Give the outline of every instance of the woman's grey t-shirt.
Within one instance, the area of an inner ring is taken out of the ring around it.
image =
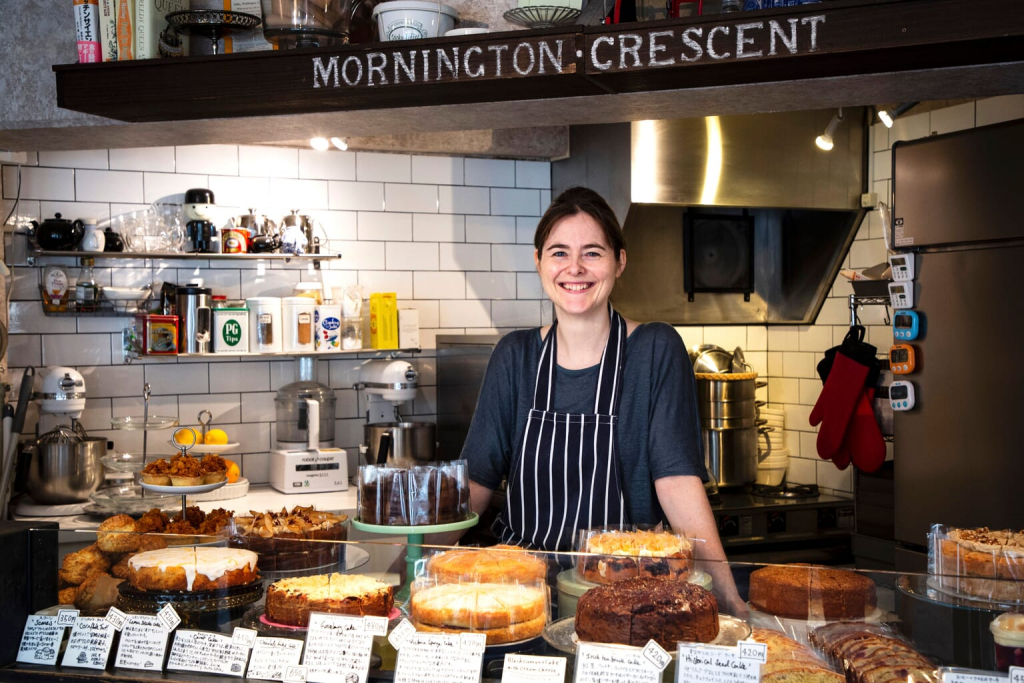
[[[665,323],[651,323],[638,326],[628,338],[616,432],[620,473],[628,518],[631,523],[653,524],[664,520],[654,489],[654,481],[668,476],[691,475],[707,480],[702,450],[693,370],[680,335]],[[509,333],[500,340],[491,356],[462,455],[468,462],[470,479],[495,491],[511,469],[531,409],[542,342],[538,328]],[[599,366],[578,370],[557,369],[553,405],[555,412],[593,414]]]

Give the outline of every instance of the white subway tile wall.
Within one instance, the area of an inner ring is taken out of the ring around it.
[[[436,366],[433,347],[435,336],[550,324],[552,312],[534,269],[532,239],[537,220],[550,201],[550,164],[543,162],[219,145],[35,153],[1,156],[3,212],[11,211],[21,163],[21,201],[11,222],[17,225],[59,212],[70,218],[92,215],[104,219],[160,201],[180,202],[189,187],[211,187],[224,218],[255,209],[277,219],[296,207],[315,215],[323,226],[328,250],[343,257],[323,264],[326,287],[355,283],[398,293],[399,306],[419,309],[423,350],[413,361],[421,373],[419,397],[402,408],[402,415],[433,421],[436,410]],[[295,379],[294,361],[226,358],[222,360],[146,359],[129,366],[121,365],[119,330],[128,320],[44,317],[39,303],[37,269],[24,266],[24,246],[13,243],[6,252],[16,278],[11,292],[9,365],[12,377],[20,377],[20,368],[43,363],[77,365],[85,377],[90,397],[85,426],[114,439],[118,449],[140,448],[140,435],[105,431],[109,417],[140,411],[142,382],[153,385],[153,409],[194,425],[198,410],[209,408],[216,422],[244,444],[239,454],[244,476],[257,483],[268,480],[268,452],[273,446],[274,391]],[[821,388],[814,368],[826,349],[841,341],[849,326],[848,283],[839,277],[814,326],[685,326],[678,329],[687,346],[708,343],[745,350],[748,363],[770,383],[757,396],[786,413],[783,441],[791,450],[789,480],[817,484],[829,492],[852,493],[852,475],[817,457],[809,414]],[[296,282],[316,278],[303,267],[275,262],[262,272],[251,263],[138,260],[99,260],[96,270],[101,281],[123,286],[159,281],[185,282],[200,279],[227,296],[288,295]],[[891,145],[897,141],[1024,117],[1024,95],[986,100],[899,118],[893,129],[871,126],[870,186],[884,202],[890,195]],[[353,460],[362,436],[366,403],[351,387],[357,380],[360,359],[324,359],[318,366],[319,379],[337,390],[336,438]],[[864,268],[886,258],[881,223],[873,211],[861,227],[843,267]],[[883,306],[861,309],[869,341],[883,351],[893,342]]]

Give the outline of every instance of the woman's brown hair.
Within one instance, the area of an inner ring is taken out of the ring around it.
[[[614,212],[602,196],[588,188],[576,186],[563,191],[550,205],[538,223],[534,239],[535,250],[540,254],[555,225],[563,219],[582,213],[589,215],[600,227],[610,248],[614,254],[616,261],[620,260],[620,253],[626,247],[624,234]]]

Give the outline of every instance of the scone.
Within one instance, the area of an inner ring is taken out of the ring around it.
[[[136,532],[138,531],[135,521],[129,515],[119,514],[103,521],[98,528],[96,544],[101,551],[109,553],[120,553],[133,552],[139,548],[140,539]],[[105,531],[117,533],[101,533]]]

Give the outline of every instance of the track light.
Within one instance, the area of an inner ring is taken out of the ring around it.
[[[824,151],[829,151],[833,149],[834,145],[833,137],[843,119],[843,115],[842,108],[839,108],[830,121],[823,134],[819,135],[815,141],[817,146]]]
[[[887,128],[893,128],[894,120],[919,104],[919,102],[907,102],[900,104],[894,109],[891,112],[885,109],[880,109],[876,112],[878,117]]]
[[[338,150],[343,151],[347,151],[348,147],[347,141],[343,138],[335,137],[331,137],[330,141]]]
[[[329,148],[330,144],[326,138],[322,137],[315,137],[310,139],[310,144],[313,149],[317,151],[325,151]]]

